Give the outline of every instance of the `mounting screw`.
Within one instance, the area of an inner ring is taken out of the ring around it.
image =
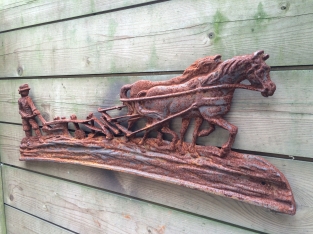
[[[284,4],[282,7],[281,5],[281,10],[286,10],[287,8]]]
[[[213,39],[215,35],[214,32],[210,32],[208,35],[209,38],[212,39]]]
[[[22,67],[18,67],[17,70],[18,75],[21,76],[22,76],[23,72],[23,68]]]

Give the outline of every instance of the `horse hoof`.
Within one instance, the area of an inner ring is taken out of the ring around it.
[[[175,148],[175,144],[171,145],[169,147],[170,152],[171,151],[175,151],[176,147]]]
[[[125,136],[122,137],[124,138],[122,138],[124,142],[129,142],[130,138],[129,138]]]
[[[210,132],[207,130],[202,130],[196,135],[199,137],[203,137],[209,135]]]
[[[220,151],[220,156],[221,158],[225,158],[230,152],[230,149],[226,148],[224,148],[222,147]]]
[[[113,136],[109,135],[107,135],[106,138],[108,140],[112,140],[113,138]]]
[[[185,155],[186,153],[182,146],[178,146],[177,148],[177,152],[181,155]]]
[[[192,153],[196,153],[196,149],[195,146],[190,146],[189,148],[189,152]]]

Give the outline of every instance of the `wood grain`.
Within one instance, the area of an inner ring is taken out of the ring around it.
[[[85,74],[121,73],[152,71],[169,71],[182,70],[199,57],[216,54],[222,54],[225,59],[235,55],[251,53],[263,48],[273,58],[268,61],[271,66],[309,65],[313,63],[313,59],[310,53],[313,30],[311,26],[313,19],[313,1],[289,1],[285,4],[286,10],[281,10],[284,3],[277,1],[240,1],[240,3],[229,1],[222,3],[218,0],[212,1],[203,0],[199,1],[188,0],[184,1],[175,0],[126,10],[39,26],[0,34],[0,77],[39,76]]]
[[[6,231],[6,219],[4,209],[3,191],[2,182],[2,170],[0,165],[0,234],[4,234],[8,233]]]
[[[130,198],[117,195],[85,186],[30,172],[18,169],[12,167],[4,166],[4,186],[5,202],[13,206],[22,210],[26,210],[30,213],[78,233],[241,233],[250,232],[239,228],[207,219],[195,216],[189,214]]]
[[[149,2],[149,0],[133,0],[129,1],[123,0],[118,0],[112,1],[108,0],[104,1],[98,0],[83,0],[78,2],[74,0],[60,1],[62,0],[36,0],[38,1],[24,0],[20,1],[16,0],[4,0],[0,2],[0,32],[38,24],[47,23],[53,21],[62,20],[79,16],[93,14],[105,11],[108,11],[116,9]]]
[[[46,117],[65,116],[76,113],[80,119],[97,108],[119,104],[117,91],[122,85],[143,78],[143,76],[106,76],[106,74],[183,70],[197,58],[214,54],[222,54],[224,59],[262,49],[271,55],[268,64],[289,69],[293,66],[313,64],[311,40],[313,32],[313,2],[292,0],[286,2],[265,0],[256,1],[176,0],[91,16],[89,14],[150,2],[146,0],[115,1],[81,0],[78,5],[76,1],[44,0],[2,0],[0,4],[0,31],[30,26],[32,27],[0,34],[0,121],[9,122],[14,124],[0,123],[0,153],[4,171],[4,196],[7,203],[62,226],[78,232],[101,233],[105,232],[124,233],[132,231],[136,233],[242,233],[242,229],[206,219],[210,218],[267,233],[313,233],[313,181],[313,163],[265,157],[285,174],[292,187],[297,205],[297,212],[295,216],[276,214],[262,208],[186,188],[122,173],[74,165],[37,162],[20,162],[18,145],[24,134],[21,126],[13,125],[21,121],[17,113],[18,85],[28,82],[32,88],[31,92],[37,106]],[[246,91],[236,91],[232,111],[226,118],[240,128],[234,148],[312,158],[312,71],[290,71],[286,72],[272,72],[272,77],[278,88],[274,96],[266,99],[258,93]],[[219,129],[208,138],[199,139],[200,144],[221,145],[227,138],[227,133]],[[27,218],[35,218],[19,211],[23,216],[20,227],[38,229],[37,223]],[[37,26],[33,25],[84,15],[88,17]],[[3,203],[0,197],[0,233],[4,233]],[[104,74],[103,77],[74,77],[78,74]],[[147,79],[165,79],[172,76],[151,76]],[[178,130],[180,125],[179,120],[171,124]],[[7,217],[16,220],[19,216],[11,213]],[[59,78],[64,75],[72,75],[71,79]],[[6,210],[18,210],[6,206]],[[32,79],[11,79],[16,77]],[[16,233],[28,232],[23,230]]]
[[[41,219],[35,217],[6,205],[5,207],[5,211],[7,223],[7,234],[17,234],[21,233],[25,234],[30,233],[35,233],[42,234],[40,233],[51,234],[68,234],[75,233],[70,231],[69,231],[54,225]]]
[[[118,173],[111,171],[74,165],[37,162],[22,162],[18,160],[19,156],[19,151],[18,147],[22,132],[18,130],[21,126],[7,127],[11,125],[7,124],[0,131],[1,134],[0,151],[3,163],[50,175],[64,179],[74,181],[91,186],[127,195],[160,204],[208,217],[264,232],[271,233],[284,233],[288,232],[297,233],[309,232],[313,229],[312,216],[313,199],[311,195],[313,192],[313,183],[311,179],[313,175],[313,163],[290,160],[264,157],[270,162],[278,168],[286,177],[290,184],[293,191],[297,207],[297,212],[295,216],[290,216],[278,214],[270,212],[266,209],[225,198],[178,186],[147,179],[122,173]],[[7,132],[6,138],[2,133]]]
[[[313,158],[313,154],[311,148],[312,140],[312,122],[313,106],[311,101],[313,97],[312,70],[303,71],[279,71],[271,72],[272,80],[278,85],[274,96],[267,98],[262,97],[260,93],[244,90],[236,90],[231,112],[225,116],[227,120],[240,128],[233,148],[240,149],[297,156]],[[39,110],[48,121],[57,116],[64,116],[68,117],[72,114],[76,114],[81,119],[85,119],[90,112],[96,112],[98,107],[108,107],[122,104],[119,100],[119,90],[125,84],[132,83],[140,79],[157,80],[166,80],[176,75],[152,75],[150,76],[124,76],[102,77],[70,78],[38,79],[22,79],[0,80],[0,86],[5,87],[0,94],[0,109],[5,111],[0,111],[0,121],[20,124],[21,120],[18,111],[17,103],[19,96],[17,89],[22,83],[28,83],[31,88],[30,94]],[[198,139],[198,143],[208,145],[222,145],[227,138],[228,133],[220,128],[210,136]],[[179,132],[181,120],[178,119],[171,124]],[[109,112],[115,115],[122,115],[123,111]],[[192,126],[186,140],[191,141]]]

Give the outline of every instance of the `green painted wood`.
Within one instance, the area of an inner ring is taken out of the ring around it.
[[[35,1],[29,0],[2,0],[0,3],[0,32],[3,31],[10,30],[53,21],[62,20],[74,17],[102,12],[135,5],[150,2],[149,0],[117,0],[113,1],[107,0],[82,0],[78,2],[74,0],[69,0],[65,1],[59,0],[39,0]]]
[[[279,1],[233,1],[198,1],[188,0],[184,1],[174,0],[157,4],[104,14],[19,30],[0,34],[0,77],[36,76],[138,72],[151,71],[164,71],[183,70],[196,59],[207,55],[222,54],[225,59],[236,55],[252,53],[261,48],[270,54],[272,58],[267,62],[273,66],[304,65],[313,64],[311,53],[311,41],[313,30],[311,26],[313,19],[313,2],[292,0],[286,4],[286,9],[282,11],[283,2]]]
[[[32,214],[78,233],[252,233],[242,229],[215,221],[199,217],[153,204],[122,196],[99,190],[82,185],[73,183],[7,166],[4,166],[4,184],[5,202],[19,209],[24,210]]]
[[[75,233],[70,231],[69,231],[54,225],[50,223],[36,217],[30,215],[21,211],[6,205],[5,207],[5,211],[7,223],[7,233],[10,234],[17,234],[22,233],[20,234],[32,233],[36,233],[41,234],[39,233],[52,234],[68,234]]]
[[[313,192],[313,182],[311,179],[313,175],[313,163],[293,160],[265,157],[264,158],[273,164],[285,175],[289,182],[293,191],[297,207],[297,212],[295,216],[284,215],[271,212],[263,208],[226,198],[166,183],[159,182],[141,177],[96,168],[65,164],[42,162],[22,162],[18,160],[19,156],[19,142],[22,137],[23,133],[20,126],[16,126],[9,124],[0,124],[0,151],[3,163],[64,179],[77,182],[98,188],[119,193],[182,210],[229,223],[268,233],[303,233],[313,231],[313,223],[310,215],[313,211],[313,198],[311,195]]]
[[[248,150],[313,158],[312,147],[313,138],[311,132],[313,108],[312,102],[313,98],[313,86],[312,79],[313,71],[308,70],[304,71],[281,71],[271,72],[272,80],[277,84],[277,90],[273,97],[265,98],[257,92],[236,89],[231,112],[226,115],[227,120],[240,128],[233,148]],[[0,94],[0,109],[5,111],[0,111],[0,121],[22,124],[17,105],[19,95],[17,89],[22,83],[29,83],[31,89],[30,94],[38,108],[48,121],[57,116],[68,116],[75,114],[81,119],[85,119],[90,112],[97,112],[98,107],[108,107],[121,104],[119,100],[119,90],[125,84],[134,82],[140,79],[159,80],[168,79],[176,75],[152,76],[125,76],[103,77],[40,79],[22,79],[0,80],[0,86],[5,87]],[[218,128],[210,137],[199,138],[199,144],[214,145],[221,145],[227,140],[228,132]],[[181,120],[177,118],[172,125],[179,132]],[[193,126],[191,126],[186,140],[191,141]],[[116,111],[111,115],[121,115],[126,112]]]
[[[2,179],[2,166],[0,166],[0,234],[4,234],[8,233],[6,231],[6,219],[4,209],[3,191],[2,182],[3,182]]]

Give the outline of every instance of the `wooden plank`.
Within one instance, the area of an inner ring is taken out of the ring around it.
[[[2,182],[2,166],[0,166],[0,234],[4,234],[8,233],[6,231],[6,219],[4,209],[3,191]]]
[[[85,184],[95,187],[123,194],[186,211],[249,228],[269,233],[302,233],[313,229],[311,216],[313,204],[313,199],[311,195],[313,192],[313,183],[311,179],[313,175],[313,163],[310,162],[264,157],[279,169],[285,175],[289,182],[293,191],[297,206],[297,212],[295,216],[290,216],[273,213],[263,208],[236,201],[231,199],[220,197],[179,186],[159,182],[141,177],[94,168],[73,165],[49,163],[45,162],[22,162],[18,160],[19,154],[18,142],[22,133],[10,128],[2,127],[0,133],[11,132],[8,137],[1,136],[0,151],[3,163],[50,175]],[[20,127],[16,125],[16,130]]]
[[[251,233],[236,227],[199,217],[156,205],[103,191],[42,175],[6,166],[4,166],[4,184],[5,202],[12,206],[30,213],[78,233],[141,233],[145,232],[152,233],[227,233]]]
[[[77,1],[73,0],[66,1],[56,0],[51,1],[49,0],[36,0],[38,1],[26,0],[21,1],[15,0],[2,0],[0,3],[0,32],[33,25],[45,23],[74,17],[102,12],[135,5],[150,2],[149,0],[132,0],[128,1],[124,0],[120,0],[112,1],[108,0],[104,1],[98,0],[83,0],[78,3]]]
[[[313,1],[300,2],[295,0],[287,1],[286,10],[282,10],[283,3],[279,1],[252,1],[246,0],[239,3],[232,1],[228,1],[222,4],[219,0],[209,1],[204,0],[198,1],[187,0],[183,1],[175,0],[131,9],[29,28],[21,30],[4,33],[0,35],[0,77],[36,76],[138,72],[149,71],[165,71],[182,70],[198,58],[214,54],[222,54],[225,59],[235,55],[251,53],[263,48],[273,58],[267,62],[273,66],[302,65],[313,64],[311,53],[312,22]],[[176,9],[173,12],[167,9]]]
[[[260,93],[244,90],[236,90],[231,112],[225,116],[232,123],[240,128],[233,148],[248,150],[313,158],[311,147],[312,140],[311,128],[313,119],[312,92],[313,86],[311,80],[313,71],[294,71],[281,71],[271,72],[272,80],[277,84],[277,90],[273,97],[263,98]],[[73,78],[41,79],[22,79],[0,80],[0,86],[5,88],[0,94],[0,109],[5,111],[0,111],[0,121],[16,123],[22,123],[18,111],[17,103],[19,96],[17,89],[22,83],[29,83],[31,90],[31,95],[37,107],[48,120],[52,120],[56,116],[64,116],[68,117],[72,114],[76,114],[81,119],[85,119],[90,112],[96,112],[98,107],[107,107],[119,105],[119,91],[123,84],[132,83],[139,79],[164,80],[176,75],[170,75],[152,76],[128,76]],[[210,137],[199,138],[199,144],[216,145],[222,145],[227,138],[228,133],[224,130],[218,129]],[[180,120],[172,122],[174,127],[178,132],[180,128]],[[120,115],[126,112],[116,111],[112,115]],[[191,132],[189,132],[187,142],[191,137]]]
[[[70,231],[69,231],[52,224],[41,219],[35,217],[23,212],[6,205],[5,208],[6,217],[7,223],[7,233],[9,234],[26,233],[36,233],[55,234],[66,234],[75,233]]]

